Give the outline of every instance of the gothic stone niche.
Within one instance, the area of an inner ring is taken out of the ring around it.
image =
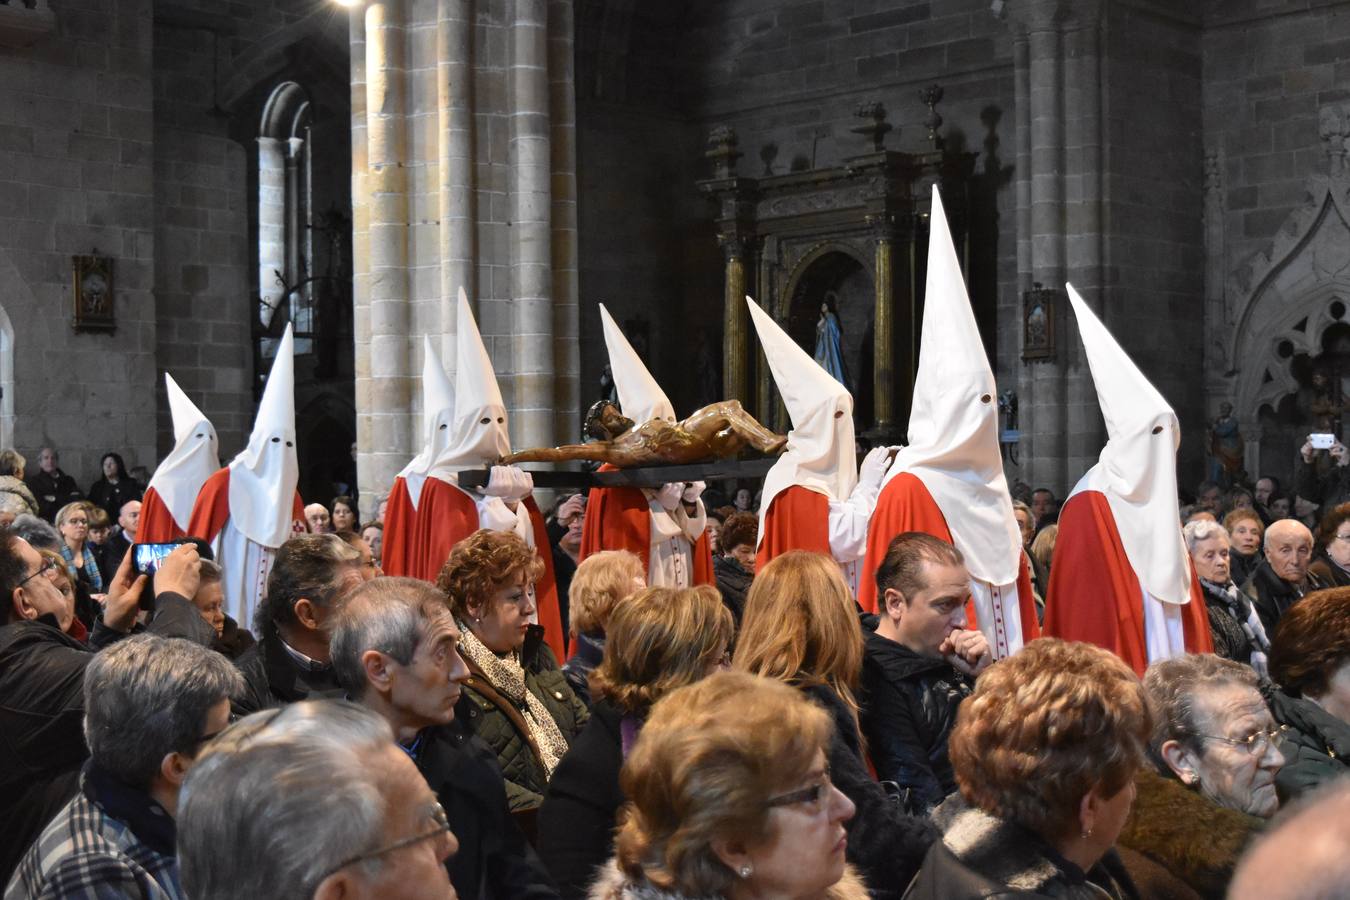
[[[1350,135],[1350,103],[1323,108],[1322,134],[1327,143],[1328,174],[1313,174],[1308,181],[1308,199],[1285,220],[1268,248],[1240,266],[1230,277],[1225,289],[1236,304],[1230,351],[1234,403],[1247,441],[1245,465],[1249,473],[1267,471],[1291,458],[1307,425],[1291,412],[1288,400],[1308,391],[1308,372],[1298,365],[1305,360],[1319,372],[1332,362],[1318,359],[1344,326],[1350,304],[1350,175],[1343,164]],[[1262,456],[1268,454],[1269,465],[1262,466]]]
[[[968,183],[976,155],[943,150],[919,154],[882,150],[847,159],[842,166],[754,178],[735,175],[735,135],[720,129],[712,140],[718,177],[699,182],[699,187],[716,205],[719,236],[727,255],[725,359],[727,372],[744,372],[743,381],[727,377],[727,394],[755,407],[759,419],[782,431],[789,426],[765,364],[737,328],[746,293],[772,314],[810,353],[815,349],[815,322],[826,298],[835,300],[843,330],[845,360],[860,427],[870,427],[873,441],[900,439],[906,421],[918,351],[931,186],[940,183],[957,245],[965,249]]]

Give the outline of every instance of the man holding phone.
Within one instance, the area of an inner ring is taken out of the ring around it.
[[[1300,459],[1296,466],[1294,487],[1297,494],[1310,502],[1318,504],[1322,510],[1329,510],[1342,503],[1350,501],[1350,450],[1336,435],[1329,433],[1311,433],[1300,450]],[[1326,453],[1332,462],[1331,467],[1321,474],[1314,462],[1318,453]]]

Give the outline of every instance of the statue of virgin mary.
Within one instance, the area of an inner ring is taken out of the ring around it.
[[[847,383],[842,350],[842,331],[837,316],[834,311],[832,295],[827,294],[825,301],[821,305],[821,314],[816,327],[816,341],[814,359],[834,378],[846,387]]]

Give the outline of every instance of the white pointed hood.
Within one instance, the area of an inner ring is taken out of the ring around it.
[[[908,428],[908,445],[899,451],[883,483],[906,471],[918,476],[937,503],[974,579],[1001,586],[1017,581],[1022,545],[1002,464],[995,383],[969,301],[939,192],[933,187],[926,287],[919,360]]]
[[[230,462],[229,497],[230,518],[235,528],[251,541],[269,548],[277,548],[291,536],[294,499],[298,481],[294,404],[294,341],[292,328],[289,324],[278,346],[271,371],[267,380],[249,441],[245,449]]]
[[[1156,599],[1173,604],[1185,604],[1190,600],[1191,568],[1181,531],[1177,490],[1176,453],[1180,443],[1180,426],[1172,408],[1124,351],[1070,283],[1066,285],[1094,381],[1108,437],[1097,464],[1088,471],[1070,493],[1070,497],[1084,490],[1099,490],[1107,499],[1127,557],[1143,588]]]
[[[672,423],[677,421],[672,404],[604,306],[599,304],[604,336],[613,377],[623,415],[639,426],[652,419],[661,418]]]
[[[458,296],[456,347],[456,370],[453,390],[454,408],[447,440],[434,458],[428,474],[452,483],[457,483],[457,471],[495,463],[498,458],[510,452],[505,407],[492,365],[462,286]]]
[[[828,373],[771,318],[748,295],[745,300],[777,388],[792,421],[785,450],[766,475],[760,504],[762,537],[763,514],[779,493],[795,484],[839,501],[847,500],[857,482],[856,444],[853,421],[853,400],[848,390]]]
[[[154,489],[179,527],[186,528],[196,499],[204,482],[219,469],[219,449],[217,433],[205,415],[188,397],[169,374],[164,373],[176,445],[157,468],[147,487]]]
[[[429,336],[424,336],[424,359],[422,379],[423,450],[399,473],[405,482],[412,506],[416,510],[424,483],[435,462],[449,446],[453,436],[452,428],[455,409],[455,391]]]

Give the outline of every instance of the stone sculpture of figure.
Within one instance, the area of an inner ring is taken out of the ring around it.
[[[723,400],[703,407],[681,422],[673,424],[658,418],[639,425],[623,416],[616,404],[602,399],[592,406],[586,417],[586,433],[597,440],[589,443],[519,451],[501,458],[502,465],[539,461],[554,462],[574,460],[588,460],[626,468],[665,464],[686,464],[731,457],[747,446],[766,454],[778,453],[786,445],[787,437],[770,431],[744,410],[738,400]]]
[[[842,350],[842,331],[837,317],[832,308],[831,298],[827,296],[826,300],[821,305],[821,314],[816,327],[816,344],[813,356],[816,362],[834,378],[847,387]]]
[[[1209,425],[1210,469],[1210,479],[1226,487],[1231,486],[1243,466],[1244,444],[1237,419],[1233,414],[1232,403],[1224,402],[1220,404],[1219,416]]]

